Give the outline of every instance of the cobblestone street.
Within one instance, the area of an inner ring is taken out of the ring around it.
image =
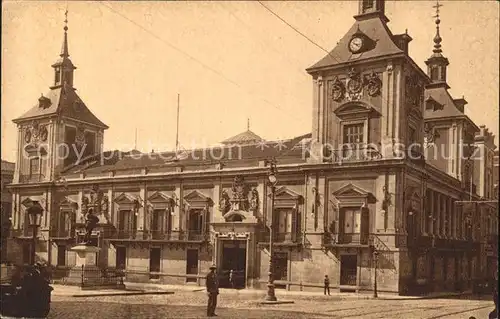
[[[407,318],[431,319],[438,318],[467,318],[474,315],[477,319],[488,318],[488,314],[493,308],[493,301],[489,300],[449,299],[382,300],[364,299],[353,299],[341,300],[336,296],[329,297],[287,296],[285,300],[294,300],[295,304],[271,305],[262,305],[258,303],[264,296],[249,294],[220,295],[217,312],[218,316],[224,318]],[[203,291],[195,292],[180,291],[172,295],[112,296],[78,298],[62,296],[54,296],[51,311],[49,318],[138,318],[204,318],[206,313],[206,295]]]

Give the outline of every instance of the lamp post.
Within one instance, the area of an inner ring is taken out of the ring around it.
[[[378,251],[375,250],[375,247],[373,252],[374,268],[374,277],[373,298],[378,298],[377,283],[377,276],[378,258]]]
[[[268,282],[267,286],[268,288],[267,295],[265,299],[267,301],[277,301],[275,294],[274,276],[273,257],[273,238],[274,234],[273,230],[274,226],[274,210],[275,192],[275,188],[277,183],[277,179],[276,175],[277,171],[276,166],[276,161],[273,157],[273,159],[265,161],[265,165],[269,167],[268,174],[268,184],[271,189],[271,204],[269,217],[270,219],[270,223],[269,230],[270,228],[269,249],[269,263]]]
[[[33,201],[32,206],[28,208],[27,212],[29,217],[30,224],[33,228],[32,238],[31,253],[31,261],[34,265],[35,262],[36,256],[36,250],[37,230],[39,226],[40,228],[41,222],[41,218],[44,210],[38,202],[39,201]]]

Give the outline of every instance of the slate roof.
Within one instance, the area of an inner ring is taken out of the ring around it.
[[[13,120],[14,123],[18,123],[24,121],[41,117],[51,116],[55,116],[59,115],[92,124],[101,128],[107,129],[109,127],[98,119],[89,109],[77,94],[75,89],[67,85],[64,86],[53,88],[44,96],[50,100],[51,104],[47,108],[40,107],[38,103],[37,103],[25,113],[19,117]]]
[[[247,144],[260,142],[265,140],[250,130],[248,130],[246,131],[222,141],[222,144],[227,144],[225,145],[232,144]]]
[[[322,68],[348,62],[351,62],[384,56],[404,53],[394,42],[394,37],[386,24],[382,21],[379,16],[364,20],[356,21],[349,30],[330,53],[311,67],[306,70],[311,73],[315,69]],[[372,50],[357,54],[351,53],[348,48],[349,41],[358,30],[358,26],[360,31],[377,43]]]
[[[184,165],[212,165],[220,162],[224,163],[251,160],[260,160],[273,157],[291,160],[299,162],[307,160],[302,156],[304,153],[304,148],[307,148],[309,139],[312,135],[310,133],[287,140],[263,142],[258,144],[232,145],[223,145],[219,147],[189,150],[180,151],[177,155],[174,151],[155,153],[139,153],[111,151],[85,159],[81,164],[65,169],[61,174],[72,174],[82,172],[95,174],[108,172],[114,170],[140,169],[145,168]],[[115,153],[111,159],[111,152]],[[213,158],[209,155],[214,154]],[[103,161],[100,160],[109,158]],[[221,154],[225,156],[218,156]]]

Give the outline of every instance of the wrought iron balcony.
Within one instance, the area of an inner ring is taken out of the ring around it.
[[[140,232],[136,230],[122,230],[118,229],[114,236],[115,239],[134,240],[151,240],[174,241],[204,241],[208,239],[209,235],[207,232],[198,230],[186,231],[180,231],[158,230],[148,230]]]
[[[347,245],[351,245],[355,246],[357,245],[366,246],[370,245],[370,237],[369,233],[343,233],[333,234],[328,232],[323,234],[323,245],[326,246]]]
[[[19,176],[19,182],[22,183],[37,183],[42,182],[45,180],[45,176],[43,174],[39,174],[33,175],[35,174],[23,174]]]
[[[276,243],[295,243],[300,242],[300,238],[301,238],[299,234],[291,232],[274,232],[273,235],[273,241]],[[258,233],[258,242],[261,243],[268,243],[270,239],[270,233],[267,231],[262,231]]]
[[[50,231],[49,233],[51,238],[69,238],[73,237],[73,233],[72,233],[71,229],[50,229]]]

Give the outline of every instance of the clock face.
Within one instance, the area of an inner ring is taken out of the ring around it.
[[[363,42],[362,38],[358,37],[352,38],[349,44],[349,48],[351,52],[355,53],[361,50],[362,46],[363,46]]]

